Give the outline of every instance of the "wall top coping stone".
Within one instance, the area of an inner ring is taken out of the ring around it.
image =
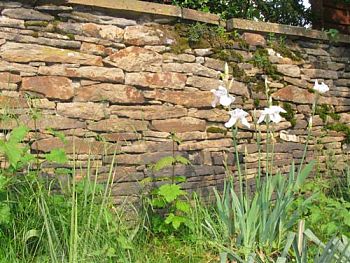
[[[90,6],[122,11],[137,12],[148,14],[165,16],[188,20],[197,21],[215,25],[219,25],[225,27],[230,31],[237,30],[241,30],[264,33],[268,33],[270,32],[278,34],[323,40],[329,41],[330,39],[326,32],[294,26],[280,24],[254,21],[243,19],[237,19],[235,18],[224,21],[217,15],[180,7],[169,5],[133,0],[64,0],[63,3],[67,5],[71,4],[75,5]],[[337,42],[346,43],[350,43],[350,35],[340,34],[337,37]],[[39,0],[39,3],[49,2],[47,0]]]

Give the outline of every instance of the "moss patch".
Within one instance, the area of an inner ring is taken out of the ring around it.
[[[49,25],[50,24],[46,21],[25,21],[24,24],[25,27],[35,26],[40,27],[45,27]]]
[[[227,129],[226,129],[219,127],[215,126],[211,126],[207,128],[206,132],[209,133],[220,133],[226,135],[227,133]]]
[[[271,63],[269,59],[268,51],[265,49],[261,48],[257,48],[255,52],[254,53],[253,57],[250,62],[251,63],[255,66],[263,70],[264,72],[265,73],[269,75],[273,78],[275,79],[279,79],[279,75],[278,75],[276,66]]]
[[[213,58],[214,58],[229,62],[242,62],[243,60],[243,56],[233,50],[226,49],[214,48],[213,50],[214,54],[210,56]]]
[[[326,104],[323,104],[316,107],[315,114],[319,115],[320,117],[323,121],[325,123],[327,119],[327,116],[331,117],[334,120],[338,121],[340,119],[340,115],[334,112],[334,111],[331,106],[330,106]]]
[[[327,124],[326,127],[327,129],[339,132],[341,132],[345,134],[345,142],[349,144],[350,142],[350,127],[348,125],[341,123],[337,122],[339,123],[331,124]]]
[[[285,113],[281,113],[281,116],[285,118],[285,119],[291,123],[292,127],[295,127],[296,123],[295,113],[293,109],[291,104],[286,102],[284,102],[282,108],[287,112]]]

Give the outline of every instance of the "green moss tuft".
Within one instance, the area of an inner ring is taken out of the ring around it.
[[[227,129],[225,129],[220,127],[214,126],[210,126],[212,127],[208,127],[206,131],[208,133],[220,133],[226,135],[227,133]]]
[[[326,127],[327,129],[339,132],[341,132],[345,134],[345,142],[349,144],[350,142],[350,127],[348,125],[341,123],[337,122],[339,123],[331,124],[327,124]]]
[[[263,69],[264,73],[271,76],[274,79],[278,79],[279,77],[276,66],[271,63],[269,59],[268,51],[266,49],[262,48],[257,48],[255,52],[254,53],[253,57],[250,62],[251,63],[255,66],[261,69]]]
[[[316,107],[315,114],[319,115],[320,117],[323,121],[325,123],[327,119],[327,116],[331,117],[334,120],[338,121],[340,119],[340,115],[334,112],[334,111],[331,106],[330,106],[326,104],[323,104]]]
[[[214,58],[229,62],[237,62],[239,63],[243,61],[243,56],[233,50],[225,49],[214,48],[213,50],[214,54],[210,56],[213,58]]]
[[[291,123],[292,127],[295,127],[296,123],[295,112],[294,112],[291,104],[290,103],[284,102],[282,107],[283,107],[284,110],[286,110],[286,113],[281,113],[281,116],[285,118],[285,119]]]
[[[25,27],[35,26],[40,27],[45,27],[49,25],[50,24],[46,21],[25,21],[24,24]]]
[[[255,98],[253,102],[254,107],[257,108],[260,106],[260,99],[259,98]]]

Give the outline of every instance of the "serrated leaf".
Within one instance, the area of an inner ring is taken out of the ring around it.
[[[175,215],[172,213],[170,213],[167,217],[164,222],[167,224],[171,224],[176,231],[181,225],[182,224],[186,221],[186,219],[180,216]]]
[[[186,158],[182,156],[178,155],[176,157],[175,155],[175,160],[176,162],[184,165],[188,165],[191,164],[189,160]]]
[[[28,128],[24,126],[21,125],[21,126],[14,128],[10,134],[10,136],[8,141],[14,144],[21,142],[25,137],[28,131]]]
[[[164,208],[166,205],[166,201],[162,198],[153,198],[151,201],[151,205],[156,208]]]
[[[185,195],[185,192],[179,188],[181,187],[175,184],[166,184],[161,186],[160,186],[157,192],[159,196],[160,195],[161,196],[169,203],[173,201],[179,197],[180,196]]]
[[[189,203],[188,203],[184,201],[178,200],[175,205],[176,209],[185,213],[189,213],[190,211],[190,207]]]
[[[176,160],[171,156],[167,156],[165,157],[164,157],[159,160],[154,164],[152,168],[153,168],[154,171],[158,171],[166,167],[168,167],[174,164]]]
[[[46,160],[49,161],[61,164],[65,163],[69,160],[68,159],[64,150],[62,149],[53,149],[51,152],[45,155]]]

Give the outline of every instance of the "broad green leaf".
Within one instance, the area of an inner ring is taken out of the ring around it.
[[[28,131],[28,128],[24,126],[20,126],[13,129],[10,135],[9,142],[13,143],[13,144],[21,142],[25,137]]]
[[[167,224],[171,224],[176,231],[186,220],[184,217],[175,215],[172,213],[170,213],[167,217],[164,222]]]
[[[18,163],[21,159],[22,151],[18,146],[17,143],[13,143],[8,142],[5,146],[5,154],[8,159],[9,162],[11,166],[16,167]]]
[[[295,190],[299,189],[303,184],[307,176],[309,175],[313,168],[315,163],[315,161],[312,161],[306,165],[297,176],[295,186]]]
[[[176,156],[175,157],[175,161],[178,163],[182,164],[187,165],[191,164],[190,161],[186,158],[182,156],[178,155]]]
[[[151,205],[156,208],[164,208],[166,205],[166,200],[165,202],[164,198],[155,198],[151,200]]]
[[[162,196],[168,203],[172,202],[180,196],[185,195],[185,192],[179,188],[181,187],[175,184],[166,184],[161,186],[160,186],[158,190],[158,195]]]
[[[164,157],[157,161],[153,166],[154,167],[152,167],[154,171],[158,171],[162,169],[170,166],[174,164],[176,160],[171,156],[167,156],[165,157]]]
[[[188,203],[184,201],[178,200],[175,205],[177,210],[181,211],[185,213],[189,213],[190,211],[190,207],[189,203]]]
[[[67,163],[68,159],[64,150],[62,149],[53,149],[51,152],[45,155],[46,160],[49,161],[61,164]]]

